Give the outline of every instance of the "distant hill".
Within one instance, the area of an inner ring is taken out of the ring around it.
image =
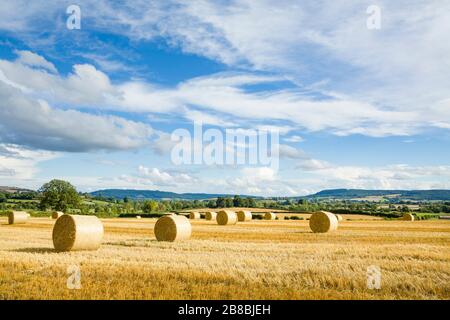
[[[330,190],[324,190],[314,194],[307,196],[307,198],[321,198],[344,199],[350,199],[374,197],[381,197],[394,199],[411,200],[433,200],[450,201],[450,190],[375,190],[353,189],[332,189]]]
[[[235,195],[225,194],[218,194],[196,193],[178,193],[155,190],[143,190],[121,189],[107,189],[95,191],[90,193],[92,196],[109,198],[120,199],[127,198],[136,200],[143,199],[152,199],[157,200],[170,199],[193,200],[203,200],[214,199],[220,197],[232,197]],[[242,197],[261,198],[261,197],[250,196],[244,195],[239,195]]]
[[[372,200],[374,201],[386,199],[401,200],[427,201],[450,201],[450,190],[375,190],[353,189],[332,189],[321,191],[307,196],[295,197],[288,197],[292,199],[334,199],[343,200],[347,199],[364,200]],[[156,190],[111,189],[94,191],[90,193],[92,196],[119,199],[127,198],[136,200],[143,199],[153,199],[158,200],[169,199],[192,200],[205,200],[214,199],[220,197],[234,197],[234,194],[220,194],[198,193],[179,193]],[[33,190],[22,188],[4,186],[0,186],[0,192],[5,193],[17,193],[32,192]],[[240,195],[240,197],[248,197],[256,199],[263,199],[263,197],[248,195]]]
[[[32,192],[32,190],[22,188],[12,187],[4,186],[0,186],[0,192],[9,193],[17,193]]]

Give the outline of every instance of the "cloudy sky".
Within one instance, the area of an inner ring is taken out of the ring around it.
[[[0,185],[36,188],[52,178],[66,179],[83,191],[111,188],[156,189],[180,192],[218,192],[263,195],[302,195],[330,188],[411,189],[450,188],[450,2],[441,0],[301,1],[127,1],[14,1],[0,0]],[[280,134],[279,170],[263,165],[175,165],[171,159],[171,132],[180,128],[193,131],[194,122],[202,122],[206,129],[277,129]],[[74,3],[81,8],[81,29],[68,30],[66,8]],[[376,5],[381,11],[380,29],[367,28],[367,7]]]

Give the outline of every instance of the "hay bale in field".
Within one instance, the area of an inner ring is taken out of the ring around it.
[[[216,220],[219,225],[229,225],[236,224],[238,220],[237,214],[233,211],[227,210],[221,210],[223,211],[219,211],[217,214]]]
[[[198,212],[190,212],[189,217],[189,219],[200,219],[201,217],[200,213]]]
[[[137,214],[136,219],[141,219],[141,217],[142,216],[138,215]]]
[[[208,220],[216,220],[217,214],[216,212],[210,211],[208,212],[206,212],[205,215],[205,219]]]
[[[336,217],[339,223],[339,221],[343,221],[343,217],[341,215],[337,214],[336,213]]]
[[[264,220],[275,220],[276,218],[276,214],[271,212],[266,212],[264,215]]]
[[[406,213],[404,214],[402,219],[405,221],[414,221],[415,219],[414,215],[409,213]]]
[[[337,230],[338,226],[338,220],[336,216],[332,213],[324,211],[320,211],[315,213],[311,215],[309,224],[311,229],[314,233],[323,233],[331,231]]]
[[[59,211],[54,211],[52,214],[52,219],[57,219],[64,214],[63,212]]]
[[[191,237],[192,229],[190,221],[185,216],[177,215],[165,215],[157,220],[154,228],[154,232],[156,237],[158,241],[167,241],[186,240]]]
[[[252,219],[252,213],[249,211],[244,211],[242,210],[237,212],[238,221],[244,222],[247,221],[251,221]]]
[[[58,218],[54,226],[52,235],[54,247],[56,251],[66,251],[89,250],[96,250],[100,247],[103,238],[104,230],[102,222],[95,216],[71,215],[65,214]]]
[[[27,217],[29,217],[30,219],[31,215],[32,214],[27,213]]]
[[[23,224],[27,222],[29,215],[27,212],[21,211],[12,211],[8,213],[8,224]]]

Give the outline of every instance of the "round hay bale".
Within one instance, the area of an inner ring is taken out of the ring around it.
[[[414,215],[409,213],[406,213],[404,214],[402,219],[405,221],[414,221],[415,219]]]
[[[23,224],[27,222],[29,215],[27,212],[21,211],[13,211],[8,213],[8,224]]]
[[[154,227],[154,232],[156,237],[158,241],[167,241],[186,240],[191,237],[192,229],[190,221],[185,216],[177,215],[166,215],[158,219]]]
[[[247,221],[251,221],[252,219],[252,213],[249,211],[244,211],[242,210],[237,212],[238,221],[244,222]]]
[[[64,214],[63,212],[59,211],[54,211],[52,214],[52,219],[57,219]]]
[[[271,212],[268,212],[264,214],[264,220],[275,220],[276,218],[276,214]]]
[[[314,233],[323,233],[331,231],[337,230],[338,226],[338,220],[336,216],[332,213],[324,211],[320,211],[315,213],[311,215],[309,224],[311,229]]]
[[[200,213],[198,212],[191,212],[189,215],[189,219],[200,219],[201,217]]]
[[[141,219],[141,217],[142,216],[138,215],[137,214],[136,219]]]
[[[226,210],[221,210],[223,211],[219,211],[217,214],[216,220],[219,225],[229,225],[236,224],[238,220],[237,215],[234,211]]]
[[[54,226],[52,235],[54,247],[56,251],[66,251],[89,250],[96,250],[100,247],[103,238],[104,230],[102,222],[95,216],[71,215],[65,214],[58,218]]]
[[[216,220],[217,214],[216,212],[210,211],[211,212],[206,212],[205,215],[205,219],[208,220]]]
[[[338,221],[343,221],[343,217],[341,215],[337,214],[336,213],[336,217]]]

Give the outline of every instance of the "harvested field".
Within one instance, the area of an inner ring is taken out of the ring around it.
[[[88,251],[55,253],[52,242],[52,229],[55,221],[48,218],[30,218],[27,224],[7,225],[7,217],[0,217],[0,299],[450,299],[450,222],[443,220],[407,222],[403,221],[361,220],[364,216],[353,216],[353,220],[340,222],[338,230],[332,233],[318,234],[311,233],[308,220],[281,220],[271,221],[257,220],[221,227],[214,221],[192,220],[192,236],[190,240],[172,243],[156,241],[153,228],[157,219],[101,219],[105,229],[103,244],[98,251]],[[371,265],[378,265],[382,271],[381,290],[369,290],[366,285],[366,269]],[[67,268],[72,265],[80,266],[82,288],[78,290],[67,289]]]

